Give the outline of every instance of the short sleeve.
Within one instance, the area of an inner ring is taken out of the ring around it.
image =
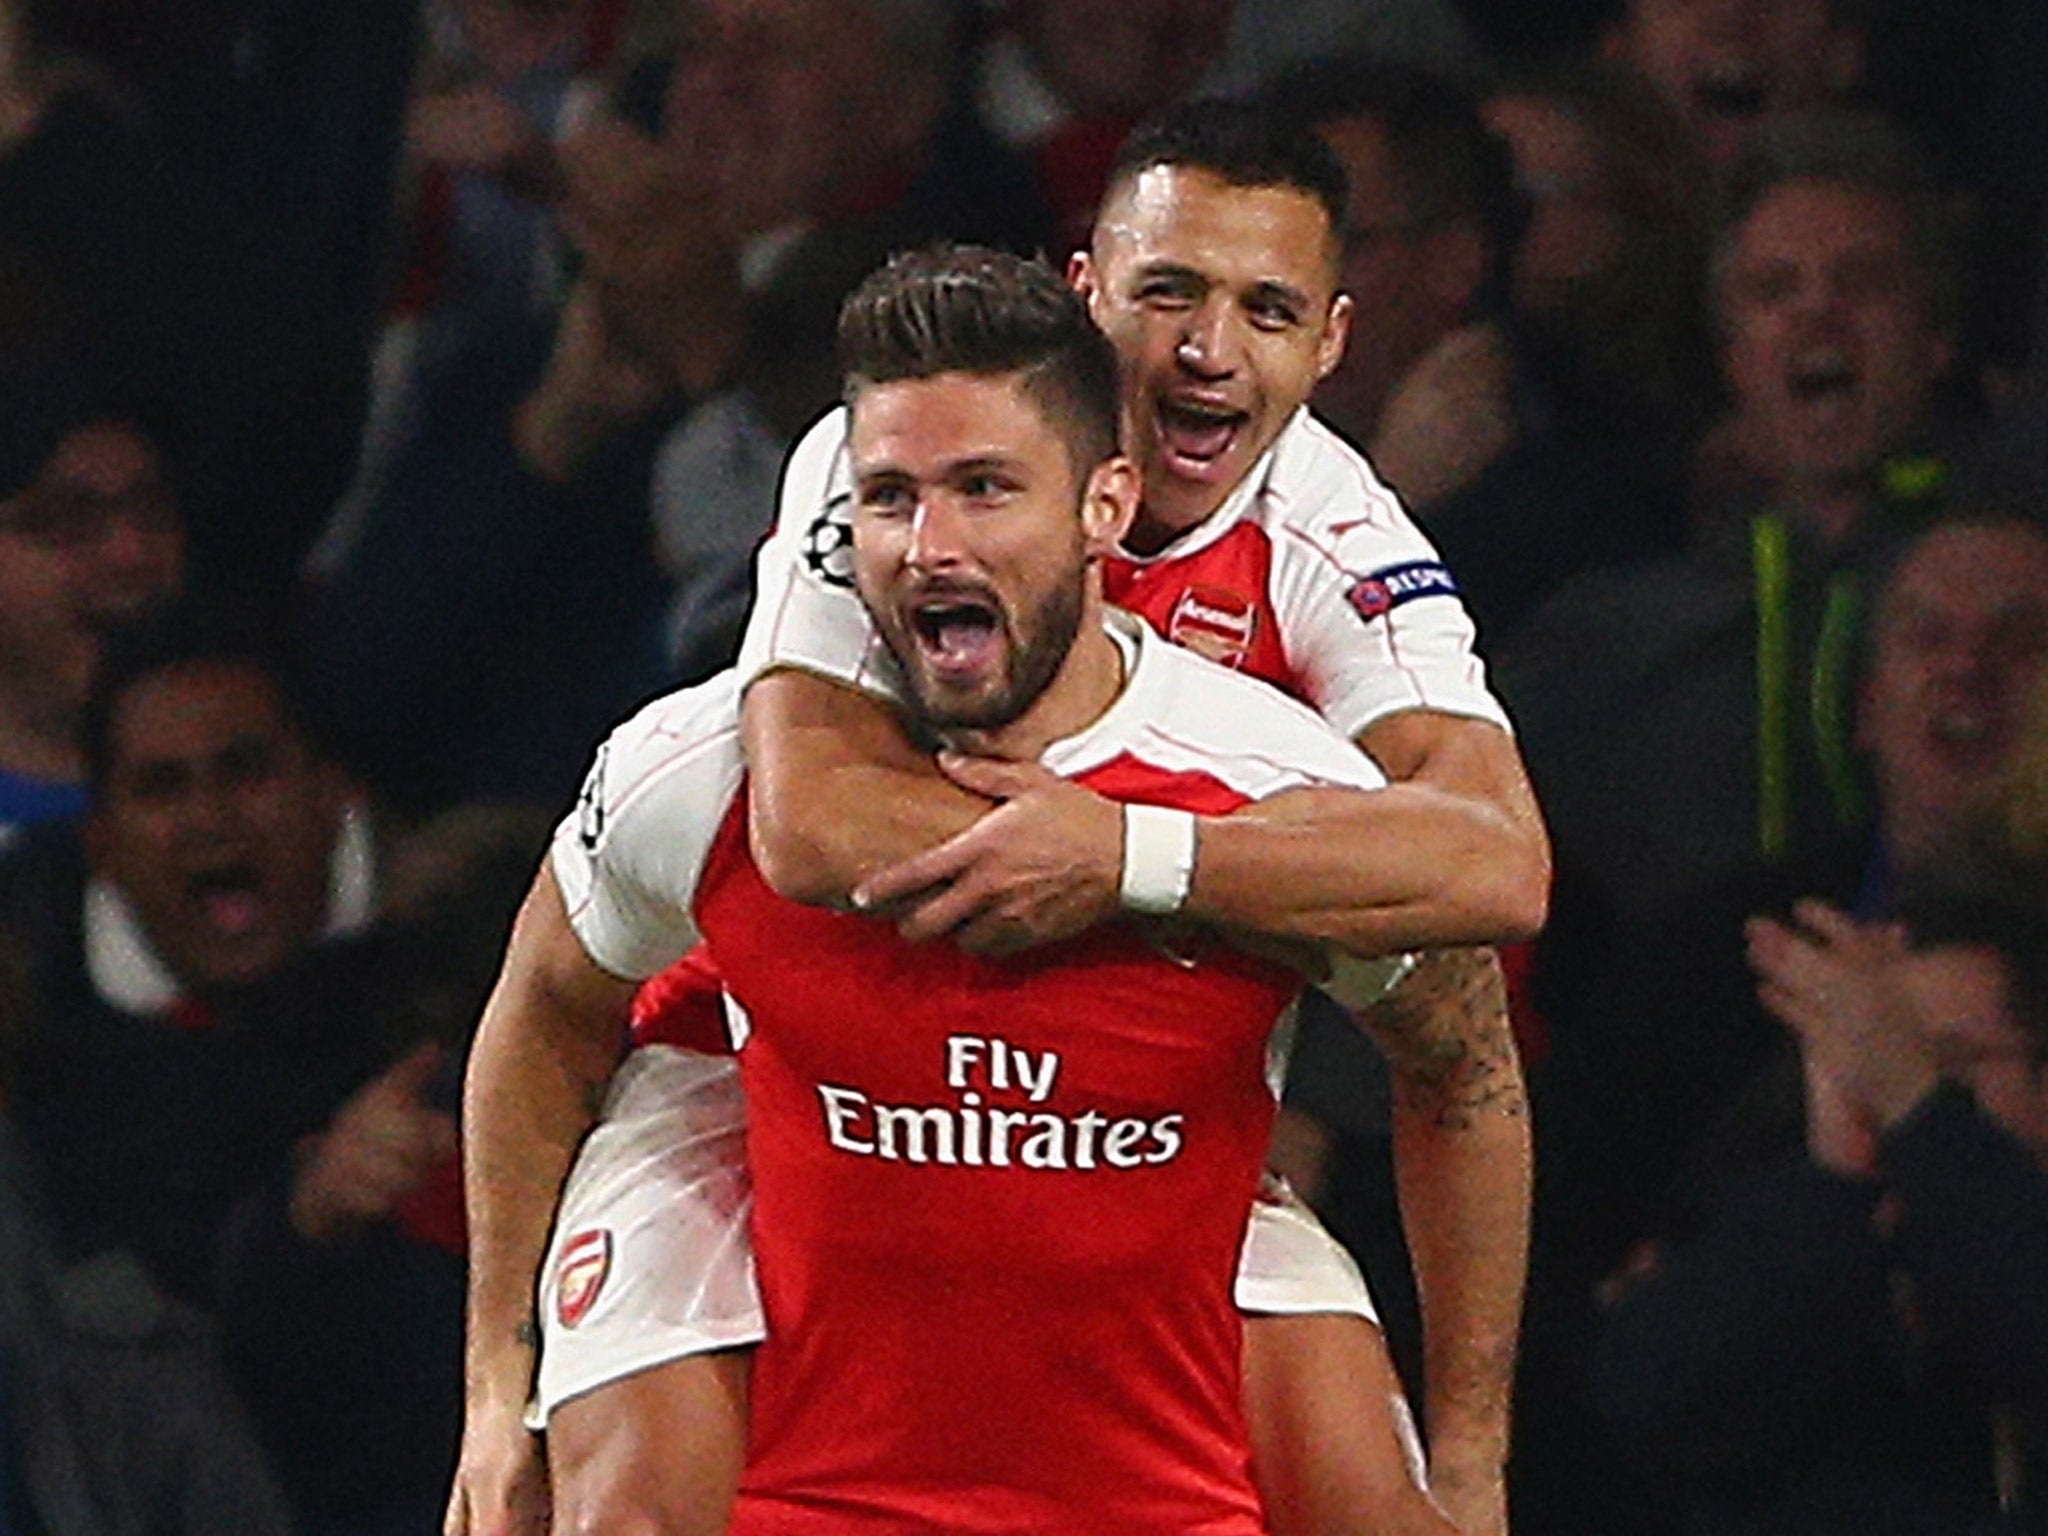
[[[772,669],[795,668],[850,686],[894,703],[902,698],[894,663],[874,629],[855,586],[853,556],[853,488],[846,458],[846,411],[836,407],[809,430],[791,454],[781,485],[776,526],[757,557],[755,603],[742,641],[738,669],[743,686]]]
[[[699,686],[659,699],[614,731],[595,755],[575,805],[556,830],[549,856],[573,929],[595,965],[623,979],[644,980],[680,958],[698,939],[692,911],[697,885],[715,838],[740,792],[743,764],[738,732],[738,680],[730,671]]]
[[[1483,719],[1508,729],[1508,716],[1488,685],[1475,628],[1449,568],[1394,495],[1363,460],[1317,425],[1319,451],[1286,491],[1289,501],[1275,546],[1273,597],[1290,664],[1306,696],[1335,727],[1352,738],[1387,714],[1418,708]]]

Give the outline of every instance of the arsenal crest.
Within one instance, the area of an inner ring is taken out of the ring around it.
[[[565,1245],[558,1265],[556,1304],[558,1322],[565,1328],[574,1328],[591,1310],[607,1278],[612,1255],[612,1237],[608,1229],[594,1229],[578,1234]]]
[[[1173,609],[1167,625],[1167,638],[1213,661],[1232,668],[1240,667],[1249,653],[1257,630],[1258,614],[1253,602],[1237,592],[1215,587],[1193,587],[1184,592]]]

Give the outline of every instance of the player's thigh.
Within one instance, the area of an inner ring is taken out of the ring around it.
[[[556,1536],[716,1536],[727,1525],[744,1460],[750,1348],[690,1355],[622,1378],[556,1407],[546,1432]]]
[[[1255,1471],[1273,1536],[1335,1536],[1339,1533],[1410,1533],[1449,1536],[1452,1531],[1423,1490],[1419,1449],[1401,1386],[1379,1327],[1349,1312],[1247,1317],[1245,1328],[1245,1392]]]

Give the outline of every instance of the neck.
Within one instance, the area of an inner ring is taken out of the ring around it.
[[[987,730],[967,730],[948,733],[948,744],[969,754],[1018,761],[1035,761],[1054,743],[1082,731],[1102,716],[1118,698],[1124,685],[1123,652],[1105,629],[1102,604],[1092,593],[1084,605],[1075,641],[1053,679],[1025,713],[1007,725]]]
[[[1162,506],[1150,496],[1140,505],[1133,523],[1121,542],[1123,548],[1136,555],[1147,556],[1157,553],[1185,533],[1207,522],[1228,498],[1228,489],[1210,505],[1178,508]]]

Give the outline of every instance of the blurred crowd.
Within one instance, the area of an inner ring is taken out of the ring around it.
[[[1550,931],[1509,957],[1536,1115],[1538,1190],[1512,1492],[1519,1532],[1957,1532],[2048,1527],[2048,92],[2048,7],[2024,0],[339,0],[0,0],[0,1536],[223,1532],[390,1536],[436,1531],[459,1428],[463,1242],[454,1121],[464,1047],[517,899],[595,741],[640,699],[719,670],[734,651],[786,450],[836,393],[830,338],[839,298],[890,251],[946,237],[1065,258],[1085,233],[1117,144],[1153,108],[1202,95],[1266,93],[1324,133],[1350,175],[1350,350],[1312,403],[1397,489],[1456,574],[1548,816],[1558,867]],[[1403,1322],[1377,1067],[1362,1042],[1311,1033],[1296,1058],[1288,1133],[1316,1146],[1309,1191]]]

